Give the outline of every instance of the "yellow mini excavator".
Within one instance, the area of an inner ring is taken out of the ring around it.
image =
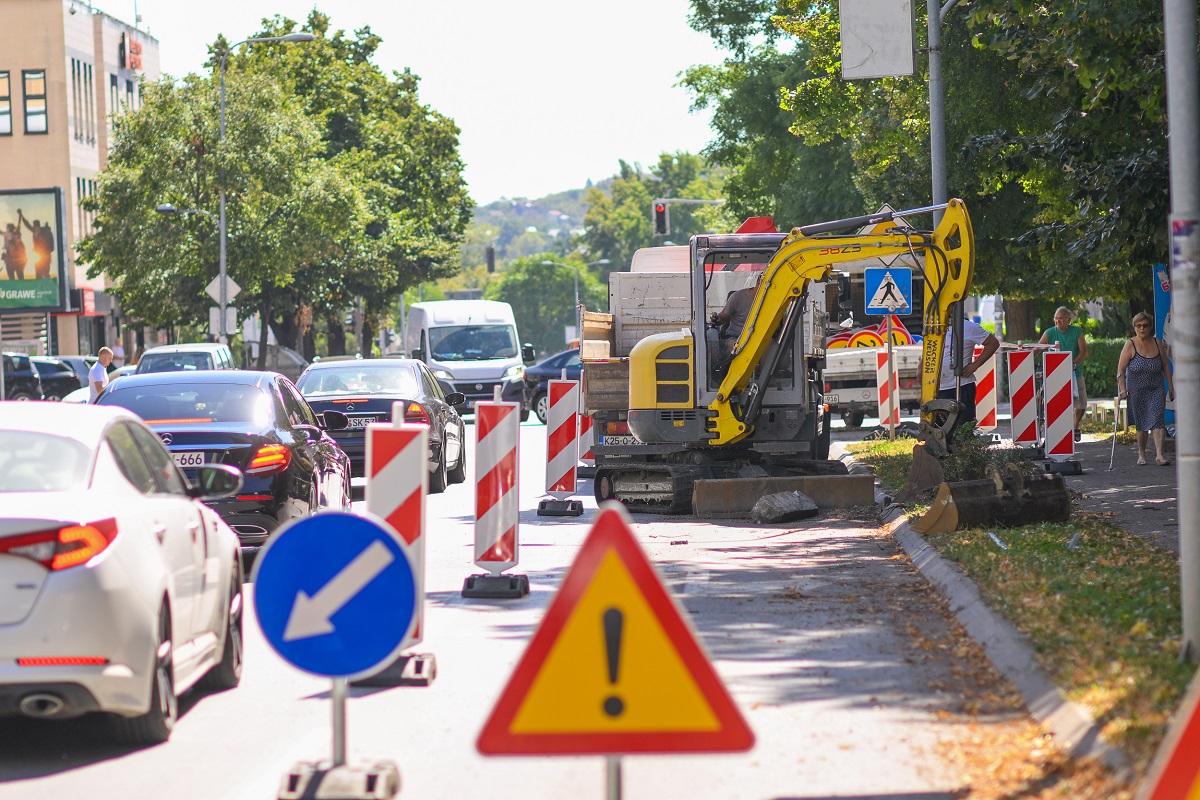
[[[595,484],[596,500],[617,499],[638,510],[677,513],[690,511],[692,485],[697,478],[738,477],[750,466],[758,474],[830,474],[845,470],[838,462],[828,462],[830,421],[822,403],[824,343],[827,330],[826,283],[837,264],[876,257],[887,260],[908,255],[924,273],[924,335],[920,456],[915,454],[912,486],[932,487],[941,481],[939,462],[948,449],[947,434],[957,417],[957,403],[936,400],[942,351],[953,308],[966,297],[972,282],[974,242],[970,218],[961,199],[943,205],[857,217],[796,228],[788,234],[738,234],[695,236],[691,242],[691,327],[645,337],[630,351],[628,427],[638,443],[608,449],[602,465],[598,457]],[[747,321],[730,348],[708,324],[711,310],[722,308],[727,292],[741,275],[743,286],[758,285]],[[924,231],[907,226],[912,217],[944,211],[937,229]]]

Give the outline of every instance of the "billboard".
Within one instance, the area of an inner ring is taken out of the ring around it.
[[[68,285],[65,251],[63,192],[61,188],[0,191],[0,233],[2,240],[0,251],[0,311],[65,311]]]

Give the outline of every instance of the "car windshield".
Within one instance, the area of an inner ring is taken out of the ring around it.
[[[421,394],[416,375],[410,367],[399,365],[386,366],[359,364],[352,361],[340,366],[311,370],[301,377],[297,386],[305,397],[314,399],[338,395],[396,394],[414,396]]]
[[[137,373],[149,373],[196,370],[211,370],[212,366],[209,354],[201,352],[185,352],[181,353],[171,353],[147,354],[142,357],[137,366]]]
[[[221,422],[251,423],[259,427],[265,426],[270,420],[271,405],[269,396],[256,386],[226,383],[205,383],[197,384],[174,383],[170,384],[118,388],[107,392],[99,399],[98,404],[121,406],[140,416],[148,423],[198,423]]]
[[[431,358],[440,361],[488,360],[514,358],[518,353],[515,331],[511,325],[467,325],[463,326],[444,326],[430,329],[429,334],[431,345]]]
[[[91,458],[91,450],[76,440],[45,433],[11,430],[0,430],[0,492],[44,492],[67,491],[84,487]]]

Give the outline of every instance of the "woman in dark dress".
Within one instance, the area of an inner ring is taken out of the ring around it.
[[[1132,319],[1136,336],[1126,342],[1119,358],[1117,379],[1120,398],[1129,398],[1129,410],[1137,431],[1138,465],[1146,465],[1146,446],[1148,433],[1152,435],[1156,451],[1156,463],[1162,466],[1172,463],[1164,457],[1165,417],[1166,393],[1163,382],[1165,377],[1171,401],[1175,399],[1173,381],[1162,343],[1155,337],[1152,316],[1142,311]]]

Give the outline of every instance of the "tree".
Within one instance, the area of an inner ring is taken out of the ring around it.
[[[584,264],[567,260],[551,252],[514,260],[508,265],[507,269],[489,284],[485,293],[485,298],[507,302],[512,306],[524,341],[532,343],[539,353],[552,354],[565,348],[564,329],[577,324],[574,297],[575,277],[578,273],[580,301],[588,308],[597,308],[606,302],[607,290]],[[563,263],[542,263],[547,261]]]
[[[107,275],[127,314],[157,327],[169,327],[187,320],[206,319],[211,301],[202,290],[219,272],[217,226],[198,215],[166,218],[154,212],[160,202],[216,214],[219,168],[225,165],[228,208],[228,274],[245,289],[251,302],[265,298],[265,288],[289,284],[298,265],[328,257],[337,251],[336,236],[361,214],[362,196],[336,165],[321,161],[319,132],[306,115],[269,80],[247,74],[229,82],[230,110],[226,139],[218,149],[217,87],[214,80],[190,76],[177,85],[168,79],[144,86],[142,107],[115,119],[108,164],[98,177],[99,191],[85,206],[97,215],[93,232],[78,242],[81,260],[89,264],[89,276]]]
[[[418,101],[418,78],[408,71],[387,76],[371,60],[383,40],[366,27],[348,35],[343,31],[331,32],[329,17],[314,9],[302,28],[316,35],[315,41],[296,47],[254,47],[231,59],[239,69],[268,73],[304,104],[307,112],[322,123],[323,158],[338,165],[363,190],[368,208],[360,224],[346,234],[337,254],[301,269],[280,310],[297,319],[307,305],[330,326],[339,327],[342,313],[362,297],[370,331],[385,319],[405,288],[456,273],[460,267],[458,251],[474,205],[467,193],[458,146],[458,129],[451,120]],[[278,36],[301,27],[289,18],[268,19],[256,36]],[[224,49],[222,41],[209,48],[215,60]],[[366,355],[368,342],[359,343]]]

